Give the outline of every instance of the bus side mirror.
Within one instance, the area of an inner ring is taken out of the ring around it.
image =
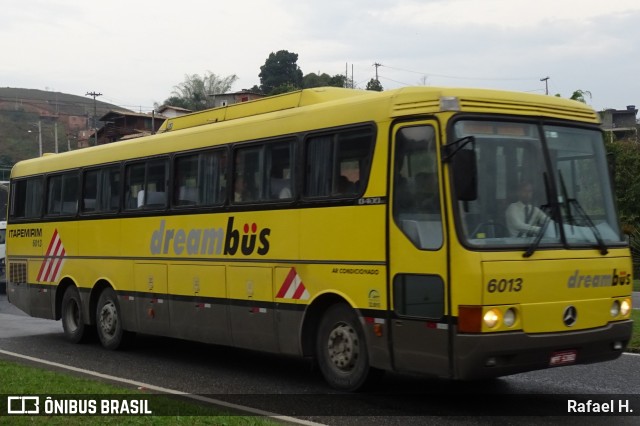
[[[452,160],[453,176],[453,183],[456,196],[459,201],[473,201],[477,199],[478,185],[477,183],[478,179],[477,171],[476,154],[475,150],[469,149],[462,149],[456,153]]]

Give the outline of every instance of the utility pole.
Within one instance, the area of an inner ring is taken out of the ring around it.
[[[346,62],[345,65],[345,88],[348,88],[348,62]]]
[[[38,133],[39,151],[39,156],[42,157],[43,153],[42,133],[42,131],[41,120],[38,120],[38,126],[37,124],[38,129]]]
[[[101,93],[91,92],[87,92],[85,96],[92,96],[94,101],[94,114],[93,119],[94,135],[95,145],[96,147],[98,143],[97,134],[97,108],[96,97],[101,96],[103,95]]]
[[[376,79],[376,81],[379,81],[378,74],[378,67],[382,66],[382,64],[376,62],[372,65],[375,67]]]
[[[548,81],[550,77],[548,76],[540,79],[541,83],[543,80],[545,83],[545,94],[547,95],[549,94],[548,89]]]

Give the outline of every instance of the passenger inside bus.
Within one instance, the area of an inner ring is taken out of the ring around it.
[[[284,171],[280,169],[273,169],[270,180],[270,192],[271,198],[275,198],[284,199],[292,198],[290,179],[284,177]]]
[[[234,182],[234,201],[239,202],[246,201],[247,195],[247,186],[244,179],[242,175],[237,175]]]

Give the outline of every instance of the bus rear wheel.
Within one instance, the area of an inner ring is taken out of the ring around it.
[[[80,296],[77,288],[73,284],[65,290],[62,301],[61,310],[61,318],[65,336],[71,343],[78,343],[83,341],[87,338],[89,328],[84,322],[82,315],[82,308]]]
[[[368,384],[370,369],[367,348],[362,328],[354,311],[345,304],[337,304],[330,307],[325,313],[319,325],[316,346],[316,354],[319,367],[325,379],[333,388],[346,391],[355,391]]]
[[[122,347],[126,343],[129,333],[122,328],[122,317],[116,293],[112,288],[105,288],[102,292],[99,298],[96,310],[96,326],[98,336],[103,347],[110,350],[114,350]]]

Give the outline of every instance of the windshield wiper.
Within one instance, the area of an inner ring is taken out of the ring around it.
[[[545,213],[545,219],[534,239],[523,255],[526,258],[532,256],[539,246],[553,215],[558,216],[558,208],[557,203],[550,203],[550,185],[547,173],[544,171],[543,176],[547,204],[541,206],[541,210]]]
[[[592,232],[599,248],[601,255],[605,255],[608,254],[608,248],[599,231],[589,216],[584,210],[577,199],[569,198],[563,178],[562,171],[558,170],[562,192],[563,192],[564,201],[566,212],[566,218],[568,223],[572,226],[577,225],[574,217],[573,216],[571,206],[573,205],[578,216],[583,219]]]
[[[598,229],[593,222],[589,216],[584,210],[580,204],[577,199],[570,199],[565,201],[565,202],[569,204],[573,204],[575,209],[578,214],[586,223],[589,228],[592,232],[597,242],[598,247],[602,256],[608,254],[608,248]]]
[[[550,205],[544,205],[540,208],[545,214],[545,219],[537,233],[535,238],[523,255],[524,259],[532,256],[539,246],[548,226],[551,221],[551,213],[552,209]]]

